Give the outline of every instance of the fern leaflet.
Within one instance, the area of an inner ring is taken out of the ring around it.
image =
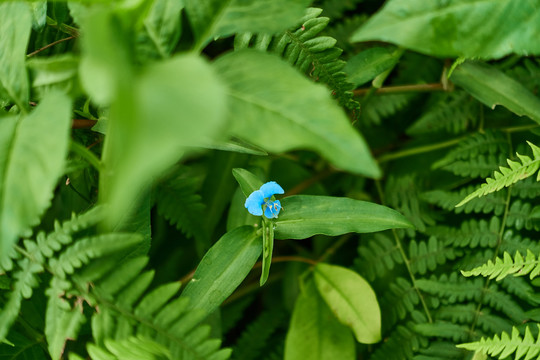
[[[499,281],[511,274],[518,276],[530,275],[531,280],[532,279],[540,274],[540,258],[537,258],[536,255],[529,250],[527,250],[527,254],[524,258],[519,251],[515,253],[514,258],[507,252],[504,252],[502,260],[499,256],[493,261],[489,260],[486,264],[468,271],[462,271],[463,276],[476,276],[481,275]]]
[[[495,172],[492,178],[487,178],[485,183],[477,190],[469,195],[455,206],[460,207],[469,201],[474,198],[483,196],[509,186],[536,173],[536,172],[540,166],[540,148],[529,142],[528,143],[532,150],[533,156],[532,160],[529,156],[516,154],[522,163],[508,159],[507,160],[509,167],[499,167],[500,172]],[[540,182],[540,171],[536,180]]]
[[[503,359],[516,352],[515,359],[519,359],[523,357],[527,360],[537,358],[535,359],[540,359],[540,336],[536,341],[534,338],[528,325],[525,329],[525,334],[522,339],[517,328],[513,327],[511,336],[507,332],[502,332],[500,338],[497,334],[492,338],[486,338],[482,337],[480,341],[462,344],[457,345],[458,347],[478,352]]]

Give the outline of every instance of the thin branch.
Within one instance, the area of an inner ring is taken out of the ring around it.
[[[27,55],[27,57],[31,57],[39,53],[40,52],[45,50],[62,42],[70,40],[75,38],[75,36],[72,36],[58,40],[43,47]]]
[[[429,84],[423,84],[405,85],[389,86],[380,88],[375,90],[375,94],[388,94],[393,93],[416,92],[424,92],[447,91],[451,91],[451,88],[446,89],[442,83],[433,83]],[[353,91],[354,95],[358,96],[362,96],[367,94],[371,92],[373,88],[363,88],[361,89],[357,89]]]
[[[97,122],[96,120],[86,119],[73,119],[72,124],[72,129],[81,129],[92,128]]]

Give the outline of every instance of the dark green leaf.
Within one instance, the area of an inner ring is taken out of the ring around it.
[[[536,3],[525,0],[452,0],[444,1],[404,0],[393,0],[387,2],[380,12],[368,20],[368,22],[353,34],[351,40],[356,42],[360,41],[379,40],[390,42],[426,54],[438,56],[497,58],[513,53],[524,55],[540,54],[540,44],[537,40],[537,35],[540,30],[540,10]]]
[[[493,109],[497,105],[501,105],[520,116],[525,115],[534,120],[540,123],[540,99],[532,93],[517,81],[506,75],[501,71],[490,65],[478,62],[465,62],[457,67],[452,73],[451,80],[457,85],[463,88],[473,96],[486,105]]]
[[[226,234],[209,250],[201,261],[193,277],[181,295],[190,299],[190,307],[202,309],[208,314],[212,313],[238,286],[248,274],[259,257],[262,250],[261,238],[253,227],[242,226]]]
[[[247,32],[272,34],[283,31],[297,23],[304,14],[305,9],[312,1],[304,0],[231,0],[227,1],[215,0],[186,0],[186,8],[192,27],[197,39],[197,47],[200,48],[213,38],[222,37],[234,34]]]
[[[278,57],[253,50],[242,50],[224,56],[217,60],[214,65],[229,86],[228,95],[230,103],[229,112],[232,133],[269,151],[278,153],[300,148],[316,150],[334,164],[342,169],[372,177],[380,177],[380,170],[373,159],[363,138],[350,124],[342,109],[333,101],[327,89],[306,79]]]
[[[242,191],[246,198],[254,191],[258,190],[263,184],[263,183],[258,177],[247,170],[239,168],[233,169],[233,174],[235,178],[239,184]]]
[[[387,207],[373,203],[346,198],[319,196],[298,195],[284,198],[281,201],[283,208],[276,222],[275,237],[279,239],[302,239],[310,237],[316,234],[322,234],[334,236],[351,232],[365,233],[397,228],[413,228],[412,224],[400,213]]]
[[[375,47],[377,48],[371,48],[361,52],[348,60],[344,70],[348,76],[348,81],[358,86],[372,80],[377,76],[387,70],[392,68],[397,63],[398,59],[388,48]]]

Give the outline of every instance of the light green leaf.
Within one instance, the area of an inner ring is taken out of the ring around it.
[[[249,273],[262,252],[262,245],[261,238],[252,226],[243,226],[225,234],[206,254],[201,261],[192,279],[181,295],[190,299],[189,306],[203,310],[208,314],[212,313],[238,286]]]
[[[381,340],[381,316],[379,307],[376,296],[369,284],[359,275],[355,272],[342,267],[319,263],[315,268],[314,274],[315,282],[320,294],[329,306],[340,322],[352,329],[358,342],[370,344],[375,343]]]
[[[246,198],[254,191],[258,190],[264,183],[255,175],[247,170],[240,168],[234,168],[233,171],[233,175],[239,184],[242,191]]]
[[[452,0],[444,1],[404,0],[387,1],[384,7],[363,26],[352,35],[351,42],[378,40],[390,42],[429,55],[448,57],[464,57],[499,58],[512,53],[523,55],[533,55],[540,54],[540,43],[536,40],[540,29],[540,10],[536,3],[525,0]]]
[[[49,57],[45,58],[33,58],[29,60],[27,64],[32,73],[32,86],[35,90],[39,91],[41,96],[52,89],[67,93],[73,92],[79,90],[78,81],[78,68],[79,62],[77,58],[69,54]]]
[[[451,81],[464,89],[473,96],[486,105],[493,109],[497,105],[501,105],[520,116],[526,115],[535,121],[540,123],[540,99],[518,82],[494,67],[484,63],[476,62],[465,62],[459,66],[452,72]]]
[[[214,65],[229,86],[228,93],[230,105],[228,111],[232,123],[230,129],[232,133],[269,151],[278,153],[301,148],[315,150],[339,168],[372,177],[380,177],[380,170],[371,155],[365,142],[358,132],[351,126],[343,111],[331,97],[328,89],[321,85],[315,84],[304,77],[276,56],[253,50],[242,50],[224,56],[217,60]]]
[[[26,50],[31,30],[32,22],[32,16],[31,11],[27,4],[22,2],[5,2],[0,4],[0,85],[10,97],[20,108],[25,109],[28,107],[29,92],[28,79],[25,65],[26,55]]]
[[[137,41],[138,51],[151,58],[168,58],[176,46],[181,34],[181,13],[184,7],[184,0],[155,0],[152,5],[148,14],[144,20],[144,31],[139,34]]]
[[[229,0],[225,1],[219,0],[185,0],[186,8],[190,22],[197,40],[196,48],[200,49],[202,47],[214,38],[227,36],[237,33],[243,33],[248,32],[273,34],[283,31],[299,22],[311,1],[307,0]]]
[[[349,59],[343,70],[348,74],[347,80],[357,86],[362,85],[374,78],[385,71],[392,68],[398,62],[398,57],[393,54],[393,52],[386,48],[376,47],[363,51]]]
[[[262,224],[262,236],[263,240],[262,261],[262,268],[260,280],[260,286],[263,286],[266,282],[268,278],[270,270],[272,259],[274,240],[274,227],[273,222],[263,219]]]
[[[414,228],[410,221],[398,212],[390,208],[373,203],[346,198],[319,196],[298,195],[283,198],[281,202],[283,207],[276,222],[275,237],[279,239],[303,239],[318,234],[322,234],[334,236],[351,232],[364,233],[373,232],[396,228]]]
[[[316,290],[314,282],[310,279],[305,285],[297,299],[294,307],[289,330],[287,334],[285,345],[285,360],[324,360],[328,359],[351,360],[355,359],[355,349],[354,340],[350,331],[338,321],[332,313],[327,305],[319,295]]]
[[[65,95],[58,93],[50,93],[30,115],[17,120],[13,118],[4,118],[0,120],[0,254],[4,256],[9,253],[12,245],[20,235],[27,234],[33,226],[39,223],[39,218],[49,205],[58,179],[62,175],[68,147],[70,124],[71,102]]]
[[[105,187],[101,187],[101,200],[111,205],[108,223],[112,226],[127,209],[135,197],[152,182],[154,178],[178,161],[188,146],[195,146],[209,142],[221,130],[225,105],[224,88],[212,70],[202,58],[194,55],[183,55],[149,66],[135,81],[133,87],[122,92],[111,110],[108,133],[103,161],[107,170],[102,179]]]

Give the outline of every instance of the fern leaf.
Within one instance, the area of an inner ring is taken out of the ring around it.
[[[483,133],[475,133],[462,141],[453,149],[447,153],[445,157],[439,160],[432,165],[433,169],[443,168],[456,161],[461,160],[470,160],[480,155],[488,154],[493,155],[500,153],[505,154],[508,148],[508,141],[501,132],[487,130]]]
[[[514,184],[512,188],[512,194],[518,196],[523,199],[532,199],[540,197],[540,182],[530,177],[525,179]]]
[[[88,344],[88,352],[92,359],[99,360],[120,359],[125,358],[127,353],[130,357],[134,359],[161,360],[172,359],[171,355],[167,348],[149,339],[147,339],[141,336],[135,337],[134,336],[121,340],[107,339],[104,344],[104,348],[101,348],[93,344]]]
[[[359,258],[355,259],[355,264],[361,274],[365,274],[369,280],[373,280],[377,277],[381,277],[394,268],[395,264],[399,264],[403,263],[403,259],[398,247],[396,245],[389,237],[383,234],[375,234],[373,239],[365,244],[361,243],[358,249]]]
[[[432,323],[416,324],[413,329],[420,334],[426,336],[433,336],[433,334],[437,334],[437,337],[442,338],[451,339],[455,342],[463,341],[467,339],[469,335],[469,326],[462,325],[449,322],[441,321],[436,322]]]
[[[394,282],[390,283],[386,292],[381,299],[381,306],[388,318],[384,325],[387,327],[392,327],[398,320],[402,320],[413,311],[420,301],[418,294],[415,288],[411,285],[409,281],[399,276]]]
[[[513,327],[511,335],[506,332],[502,332],[500,336],[496,335],[492,338],[486,338],[482,337],[479,341],[470,343],[459,344],[457,347],[478,352],[503,359],[516,352],[515,358],[519,359],[523,357],[528,360],[531,359],[540,359],[540,336],[536,341],[534,338],[528,325],[525,329],[525,334],[522,338],[517,328]]]
[[[519,251],[515,253],[513,258],[508,252],[504,252],[502,260],[499,256],[493,261],[489,260],[486,264],[468,271],[460,271],[465,276],[476,276],[481,275],[497,281],[504,279],[508,275],[512,274],[516,276],[520,276],[529,275],[531,279],[532,279],[540,274],[540,258],[538,258],[529,250],[527,250],[527,254],[524,258]]]
[[[292,65],[315,80],[326,84],[342,106],[354,111],[359,110],[359,103],[353,99],[353,85],[347,81],[344,70],[345,62],[339,58],[343,50],[335,47],[336,40],[328,36],[321,36],[320,33],[328,26],[329,18],[319,16],[323,9],[310,8],[302,20],[302,26],[298,29],[287,31],[273,38],[267,35],[240,34],[235,39],[235,49],[244,48],[250,46],[260,50],[270,50],[282,57]]]
[[[469,195],[458,204],[455,206],[457,207],[461,206],[474,198],[483,196],[509,186],[536,173],[536,172],[540,166],[540,148],[529,142],[528,143],[532,150],[533,156],[532,158],[525,155],[516,154],[521,161],[522,162],[507,160],[509,167],[499,167],[499,172],[495,172],[492,178],[487,178],[485,183],[477,190]],[[537,177],[537,181],[540,181],[540,171]]]
[[[504,212],[506,201],[504,195],[500,193],[493,193],[481,198],[475,198],[463,206],[457,208],[456,206],[464,196],[470,193],[474,188],[473,186],[469,186],[456,191],[434,190],[425,192],[421,194],[422,199],[430,203],[449,211],[453,211],[458,214],[462,212],[466,214],[473,212],[474,213],[493,213],[498,216]]]
[[[477,177],[485,178],[495,170],[502,164],[504,163],[506,156],[502,154],[495,155],[491,154],[484,155],[480,154],[481,155],[464,160],[456,160],[440,168],[450,172],[458,176],[465,177],[479,178]]]
[[[411,269],[414,273],[425,274],[428,270],[431,271],[435,270],[438,265],[444,264],[449,260],[453,260],[459,252],[456,255],[454,248],[445,246],[442,242],[437,240],[437,238],[432,236],[428,241],[418,241],[412,240],[409,244],[409,257],[411,265]]]
[[[438,101],[431,105],[429,109],[407,130],[407,134],[415,135],[443,131],[456,134],[461,132],[476,125],[476,121],[477,117],[475,111],[475,103],[468,93],[461,91],[456,91],[443,94],[438,97]]]
[[[508,212],[507,225],[516,228],[518,231],[524,228],[528,230],[534,229],[536,230],[540,230],[540,207],[536,206],[533,208],[531,204],[516,200],[511,205]]]
[[[489,222],[485,220],[479,220],[471,219],[462,223],[459,228],[442,226],[426,228],[426,233],[436,237],[441,240],[446,244],[456,247],[466,247],[475,248],[479,246],[482,247],[494,247],[497,243],[499,238],[500,222],[499,217],[494,216]]]
[[[366,125],[377,125],[381,124],[382,120],[390,116],[395,114],[409,104],[411,96],[407,94],[384,94],[386,95],[374,96],[362,104],[362,112],[360,116],[360,121]]]

